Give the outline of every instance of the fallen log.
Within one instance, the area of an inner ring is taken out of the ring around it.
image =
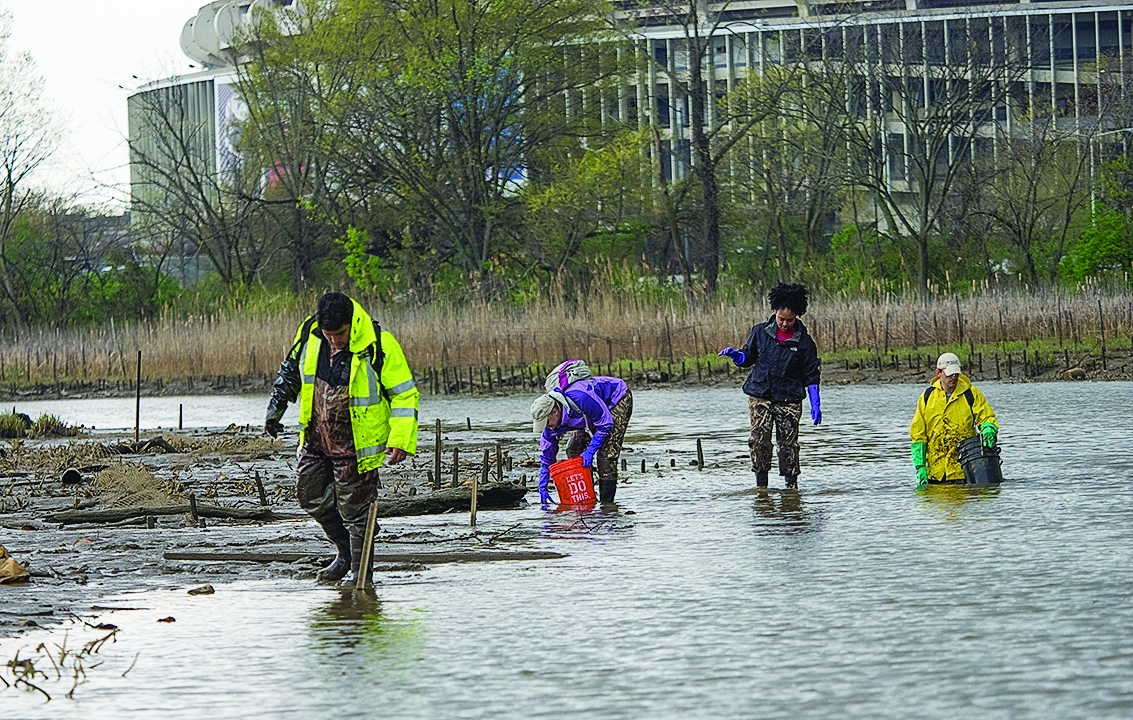
[[[402,516],[436,514],[450,512],[471,511],[471,489],[467,487],[443,489],[411,496],[391,498],[378,498],[378,517],[384,518]],[[511,483],[492,483],[479,488],[477,495],[477,509],[509,509],[515,507],[527,492],[527,488]]]
[[[407,563],[434,564],[468,562],[483,562],[513,560],[539,560],[564,558],[564,554],[548,551],[454,551],[431,553],[374,553],[373,560],[377,563]],[[329,559],[333,556],[328,553],[299,553],[291,552],[269,553],[221,552],[167,552],[162,554],[165,560],[230,562],[289,563],[300,562],[312,559]]]
[[[70,510],[45,517],[44,522],[67,524],[94,523],[111,523],[149,515],[155,516],[188,515],[191,507],[187,504],[172,506],[121,508],[94,511]],[[234,508],[197,504],[197,516],[225,519],[268,521],[303,518],[307,515],[289,514],[284,515],[273,513],[269,508]]]
[[[403,497],[379,499],[378,516],[383,518],[416,515],[437,514],[470,510],[471,488],[460,487]],[[69,510],[45,517],[46,522],[68,524],[112,523],[148,515],[188,515],[191,507],[187,505],[146,508],[121,508],[93,511]],[[213,518],[268,521],[307,518],[307,515],[274,513],[268,508],[231,508],[197,503],[197,516]],[[527,492],[527,488],[509,483],[497,483],[481,487],[476,498],[480,509],[503,509],[515,507]]]
[[[160,435],[152,439],[135,443],[126,442],[114,444],[110,444],[106,446],[109,451],[119,454],[143,454],[152,452],[169,453],[179,453],[182,452],[172,446]]]

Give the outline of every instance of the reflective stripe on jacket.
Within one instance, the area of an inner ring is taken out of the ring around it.
[[[990,421],[998,426],[995,414],[981,391],[972,385],[968,377],[961,373],[954,391],[947,398],[938,378],[934,378],[931,384],[932,390],[927,397],[927,403],[923,393],[918,397],[917,406],[910,428],[911,442],[926,442],[928,447],[926,458],[927,470],[931,480],[963,480],[964,474],[959,461],[958,448],[960,441],[976,434],[978,426]],[[973,401],[970,405],[964,394],[970,389]]]
[[[350,415],[359,472],[365,472],[381,466],[388,447],[398,448],[415,455],[418,430],[417,414],[419,394],[403,351],[392,334],[383,330],[381,334],[381,349],[384,356],[381,363],[381,378],[377,377],[372,361],[377,340],[372,319],[358,303],[352,300],[353,307],[349,351],[352,355],[349,381]],[[294,344],[298,347],[301,378],[299,423],[301,427],[300,444],[304,444],[306,428],[311,421],[315,378],[322,339],[313,332],[318,322],[312,324],[306,342],[302,342],[304,322],[298,330]]]

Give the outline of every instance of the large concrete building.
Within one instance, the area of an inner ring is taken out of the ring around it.
[[[945,67],[961,54],[977,51],[1017,69],[991,119],[998,132],[1014,132],[1017,125],[1046,113],[1112,142],[1128,143],[1128,127],[1095,126],[1108,98],[1128,96],[1133,55],[1133,2],[955,2],[951,0],[901,0],[849,1],[739,0],[704,4],[704,27],[712,27],[709,68],[705,68],[711,121],[712,99],[723,95],[748,73],[762,73],[772,66],[850,55],[874,66],[858,86],[867,105],[873,97],[877,106],[865,110],[885,115],[888,101],[871,85],[913,61],[926,69],[918,74],[925,103],[932,93],[933,67]],[[143,87],[130,98],[130,134],[138,148],[151,147],[160,134],[145,121],[144,107],[174,101],[184,105],[188,121],[200,124],[195,141],[218,173],[223,171],[231,149],[230,127],[240,108],[231,86],[238,62],[232,43],[256,9],[293,8],[300,0],[220,0],[207,5],[185,23],[181,37],[182,50],[204,68],[199,74],[171,79]],[[653,58],[633,84],[624,86],[603,110],[624,122],[658,125],[673,161],[665,164],[673,179],[689,171],[689,105],[667,78],[687,72],[686,28],[666,9],[668,2],[617,2],[618,13],[636,25],[635,51]],[[899,117],[887,120],[887,148],[899,147],[903,132]],[[131,170],[135,197],[147,180],[145,170],[134,163]],[[899,53],[898,63],[885,54]]]

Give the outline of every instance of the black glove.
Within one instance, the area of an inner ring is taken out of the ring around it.
[[[272,394],[268,405],[264,429],[266,433],[275,439],[284,428],[281,420],[289,403],[297,399],[301,384],[297,359],[288,356],[281,365],[279,374],[274,384]]]

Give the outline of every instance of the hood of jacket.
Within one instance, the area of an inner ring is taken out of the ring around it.
[[[374,330],[373,320],[357,301],[350,299],[353,307],[351,326],[351,333],[349,345],[350,352],[356,354],[363,352],[378,340]]]

